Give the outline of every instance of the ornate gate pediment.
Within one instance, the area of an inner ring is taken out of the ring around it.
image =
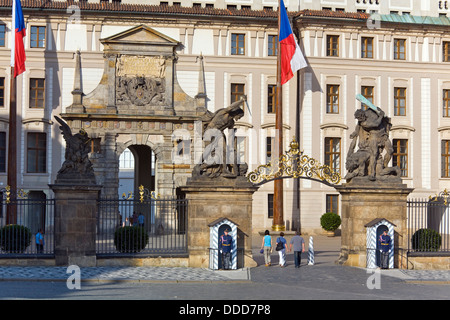
[[[298,142],[294,138],[290,144],[290,149],[275,162],[271,162],[266,165],[261,165],[247,175],[248,180],[252,183],[258,186],[277,179],[292,178],[304,178],[320,182],[330,186],[333,186],[340,183],[341,177],[339,173],[334,171],[327,165],[322,165],[312,158],[304,154],[300,151]]]

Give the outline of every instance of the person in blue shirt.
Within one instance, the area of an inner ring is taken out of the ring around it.
[[[43,229],[41,227],[38,231],[38,232],[35,237],[36,241],[36,249],[38,254],[43,253],[44,243]]]
[[[144,223],[145,219],[144,215],[141,213],[139,213],[138,219],[139,227],[144,227]]]
[[[389,253],[391,245],[391,239],[389,235],[387,234],[387,230],[384,230],[382,234],[379,238],[380,251],[381,255],[381,269],[388,269],[389,267]]]
[[[222,253],[222,257],[223,269],[227,270],[231,269],[231,255],[232,241],[232,237],[228,234],[229,230],[225,229],[224,233],[220,238],[219,245],[219,249]]]
[[[280,267],[285,267],[286,265],[286,251],[289,251],[285,237],[284,239],[284,234],[282,231],[280,234],[280,238],[279,236],[276,241],[277,246],[277,250],[279,254],[279,263]]]
[[[267,230],[265,231],[265,235],[263,238],[261,249],[262,250],[263,250],[265,262],[265,266],[267,267],[271,265],[271,257],[270,255],[272,251],[272,238],[271,238],[269,230]]]

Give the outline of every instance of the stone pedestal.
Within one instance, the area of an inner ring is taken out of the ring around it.
[[[101,186],[93,185],[78,185],[56,184],[49,186],[55,194],[55,261],[56,265],[63,266],[76,265],[80,267],[87,267],[96,266],[96,233],[98,204],[97,202]]]
[[[341,217],[342,221],[341,228],[342,233],[341,242],[341,250],[339,259],[337,263],[350,266],[366,267],[367,244],[366,231],[365,225],[374,220],[374,219],[383,218],[388,220],[396,226],[394,230],[394,268],[403,268],[401,256],[406,253],[407,245],[407,196],[414,190],[401,183],[390,183],[375,181],[366,182],[355,179],[350,182],[334,188],[341,193],[342,208]]]
[[[209,224],[218,219],[225,218],[233,221],[238,225],[237,236],[237,248],[243,250],[244,254],[244,261],[238,261],[238,268],[256,266],[256,262],[253,260],[251,236],[252,232],[252,194],[258,190],[243,177],[236,179],[227,179],[223,178],[215,179],[201,179],[191,182],[180,189],[185,195],[188,200],[188,233],[189,267],[195,267],[208,268],[209,264],[210,230]]]

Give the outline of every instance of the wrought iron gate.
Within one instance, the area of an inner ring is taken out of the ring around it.
[[[14,196],[8,187],[0,191],[0,258],[18,258],[35,257],[44,258],[53,257],[54,253],[54,217],[55,199],[46,199],[45,195],[36,197],[30,196],[21,190]],[[36,236],[39,231],[44,241],[42,246],[36,246]]]
[[[98,209],[96,251],[98,256],[126,256],[179,255],[187,254],[187,214],[188,208],[186,199],[142,198],[138,199],[100,199]]]
[[[450,205],[445,198],[441,195],[433,198],[425,199],[410,199],[407,204],[408,212],[407,220],[408,236],[408,253],[450,253]]]

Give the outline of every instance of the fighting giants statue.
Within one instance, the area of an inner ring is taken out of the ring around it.
[[[365,104],[369,107],[366,111],[361,109],[355,112],[355,117],[358,121],[355,130],[350,136],[352,140],[347,156],[346,164],[346,168],[348,172],[345,178],[348,182],[355,177],[368,177],[369,180],[373,181],[391,176],[400,177],[400,169],[397,167],[388,167],[389,162],[392,158],[393,148],[389,138],[389,131],[392,126],[390,118],[385,116],[385,114],[380,108],[376,107],[366,99],[359,94],[356,98]],[[358,145],[358,150],[355,152],[356,145]],[[383,151],[386,151],[383,158]]]
[[[57,174],[57,181],[62,182],[75,183],[79,182],[95,184],[95,177],[92,165],[88,157],[91,147],[90,142],[91,140],[83,128],[77,134],[72,134],[70,127],[63,120],[56,116],[55,119],[61,124],[60,128],[66,143],[65,156],[65,160]]]
[[[237,164],[235,145],[234,148],[234,155],[231,160],[227,156],[227,144],[224,129],[234,129],[235,122],[244,116],[244,111],[239,107],[246,102],[246,96],[243,96],[240,100],[235,102],[228,107],[220,109],[214,113],[208,111],[202,118],[203,124],[204,141],[211,141],[206,144],[202,157],[202,162],[194,167],[192,178],[197,179],[201,177],[215,178],[219,177],[230,178],[235,178],[239,176],[245,176],[247,169],[247,164]]]

